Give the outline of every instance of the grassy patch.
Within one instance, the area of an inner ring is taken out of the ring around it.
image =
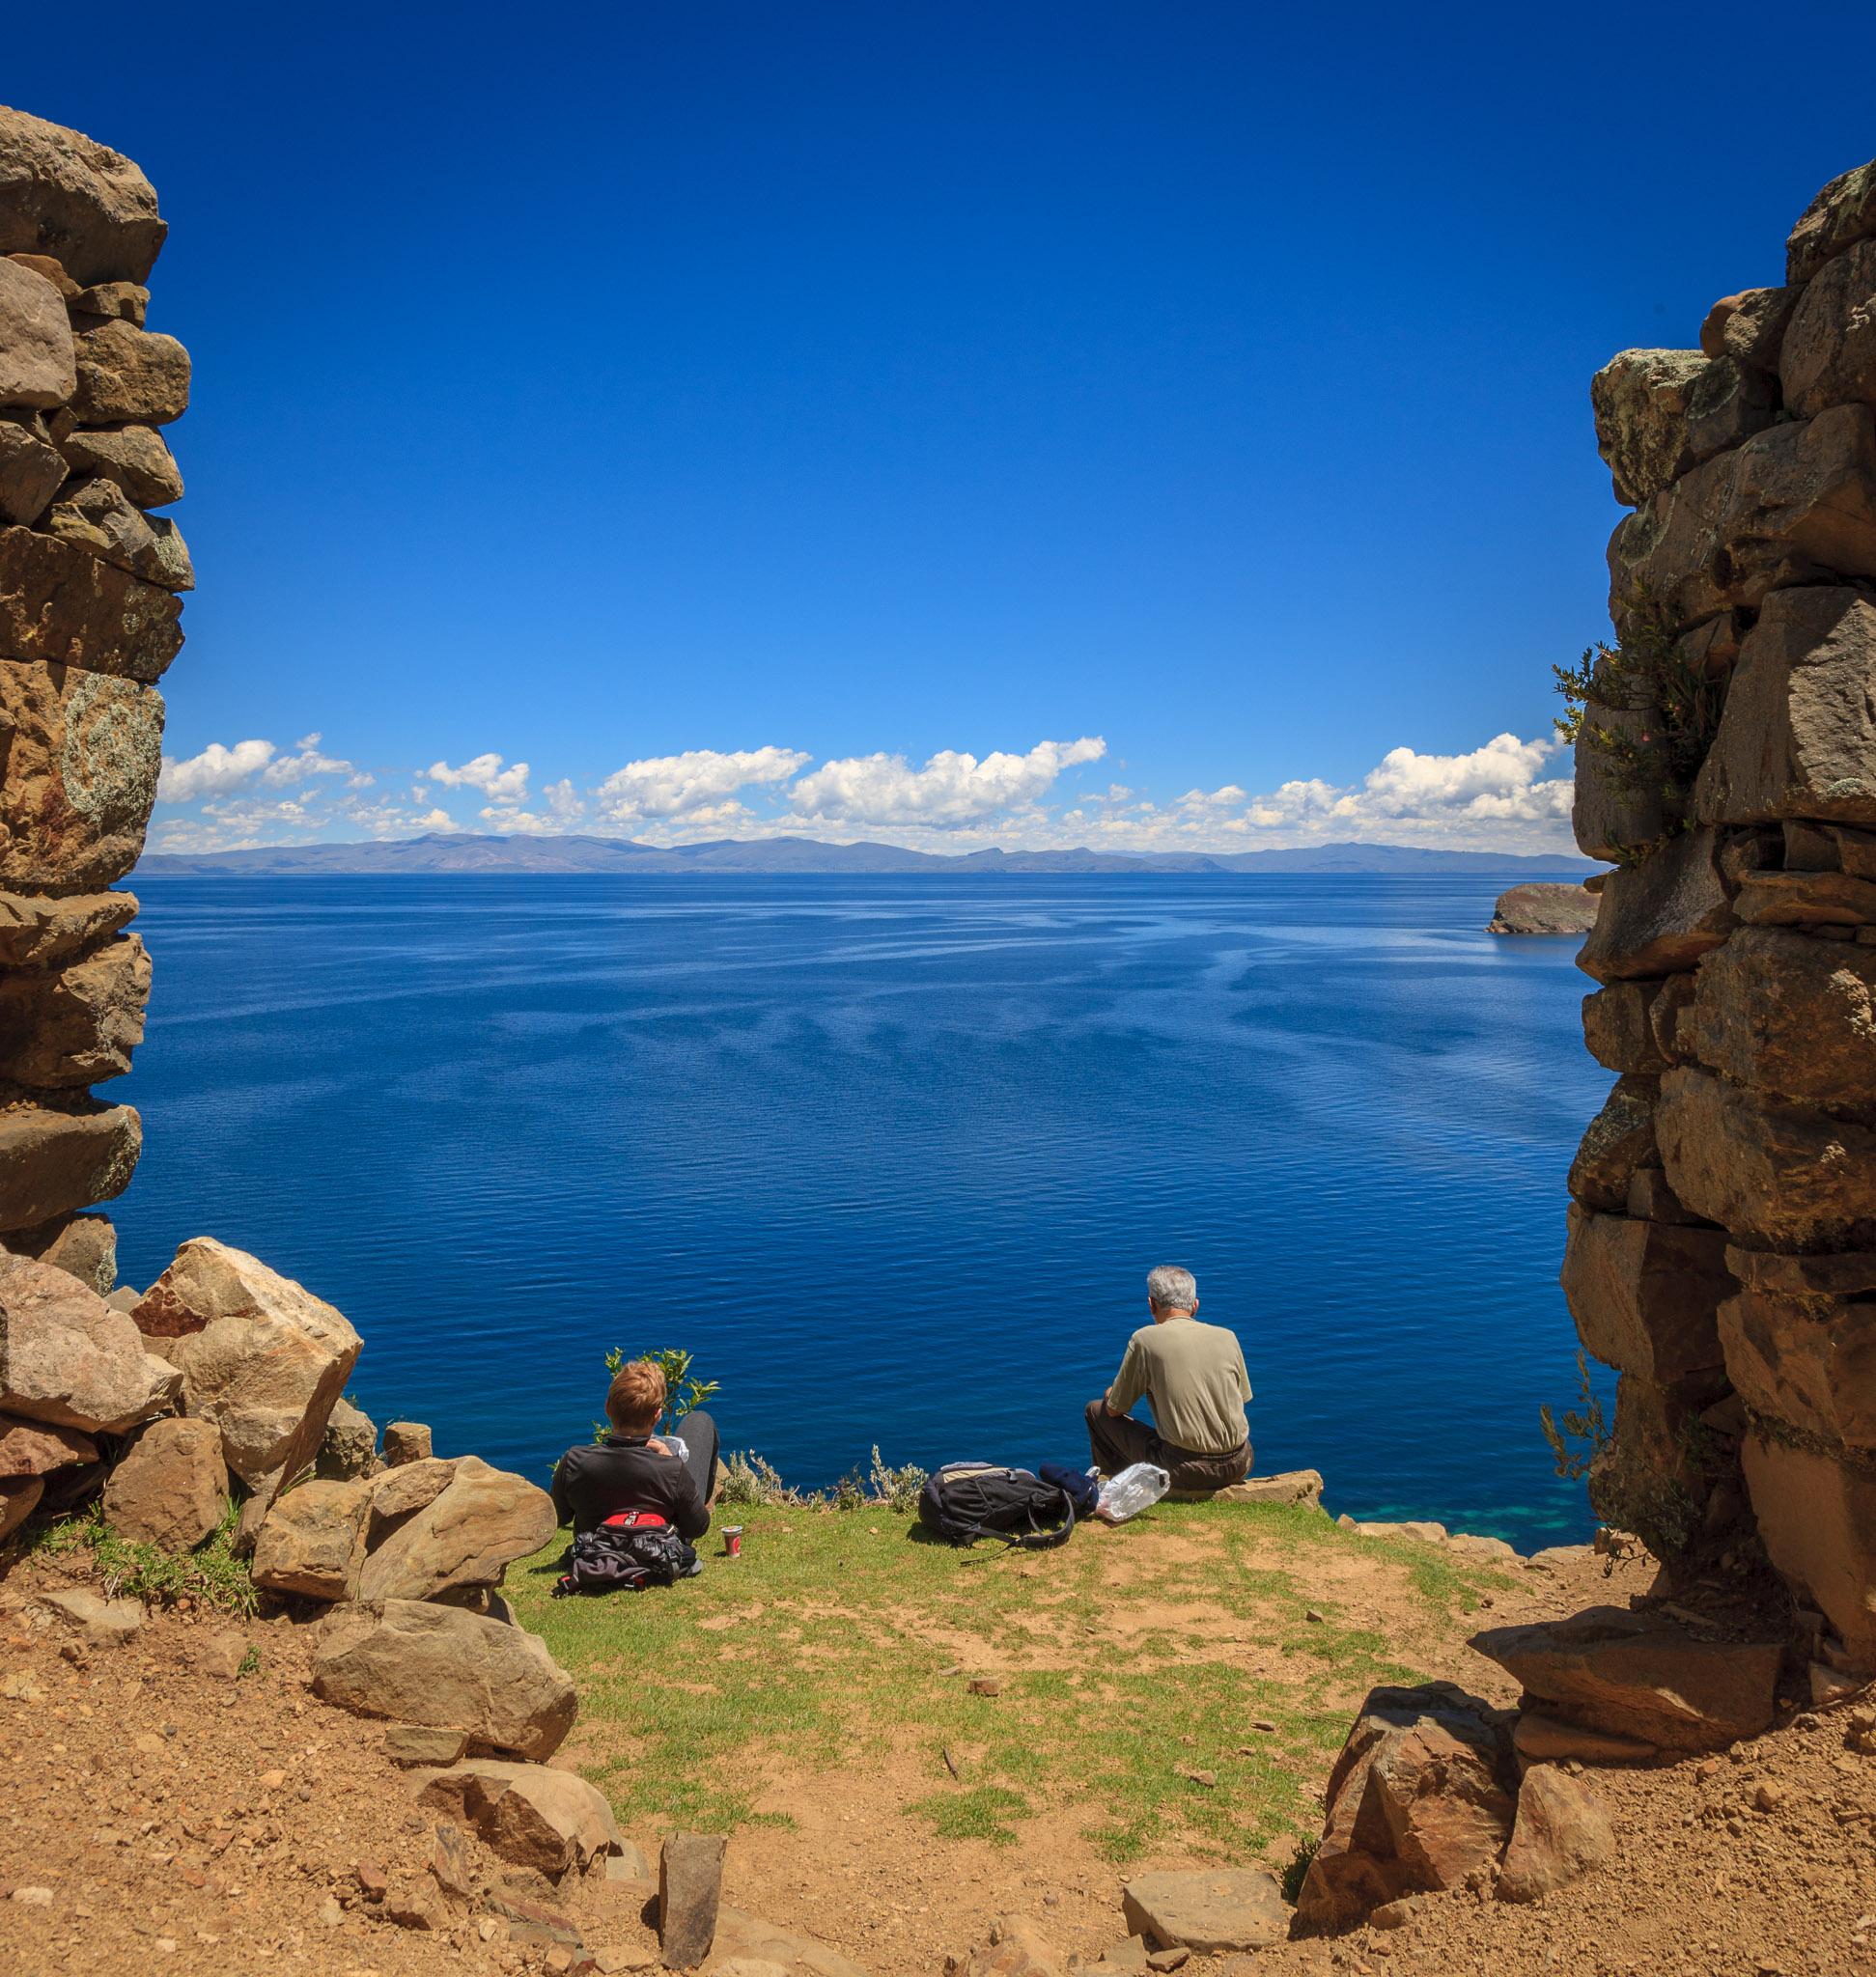
[[[150,1545],[128,1543],[117,1536],[103,1520],[101,1506],[95,1504],[87,1514],[38,1528],[23,1536],[27,1549],[58,1555],[84,1551],[106,1598],[126,1597],[156,1604],[172,1604],[184,1596],[247,1616],[257,1610],[259,1597],[245,1561],[235,1558],[232,1547],[240,1506],[230,1503],[217,1529],[191,1551],[172,1556]]]
[[[1013,1828],[1001,1823],[1007,1819],[1029,1817],[1033,1808],[1021,1795],[1002,1787],[987,1786],[932,1795],[907,1808],[912,1813],[930,1820],[938,1837],[951,1840],[985,1839],[997,1846],[1015,1845],[1020,1837]]]

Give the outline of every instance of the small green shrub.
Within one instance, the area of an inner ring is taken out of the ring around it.
[[[1555,1473],[1564,1480],[1577,1481],[1585,1477],[1594,1462],[1610,1448],[1612,1439],[1599,1397],[1594,1392],[1585,1350],[1580,1348],[1576,1356],[1582,1408],[1564,1413],[1560,1428],[1549,1404],[1540,1406],[1541,1430],[1554,1459]]]
[[[151,1604],[172,1604],[185,1596],[248,1616],[257,1610],[259,1598],[246,1563],[233,1555],[233,1541],[239,1518],[239,1504],[230,1503],[216,1530],[191,1551],[172,1556],[150,1545],[128,1543],[113,1533],[103,1519],[101,1504],[94,1504],[87,1513],[43,1528],[34,1535],[30,1548],[60,1555],[87,1549],[105,1598],[127,1596]]]
[[[717,1381],[700,1381],[691,1377],[693,1354],[680,1348],[628,1353],[616,1346],[605,1354],[604,1365],[608,1376],[615,1376],[630,1361],[647,1361],[658,1366],[665,1377],[667,1404],[656,1426],[656,1433],[675,1432],[686,1415],[723,1390]],[[601,1442],[610,1431],[610,1424],[602,1421],[594,1423],[594,1439]]]
[[[1305,1837],[1298,1841],[1292,1859],[1281,1875],[1280,1889],[1283,1902],[1293,1907],[1297,1905],[1310,1865],[1321,1845],[1320,1839]]]
[[[873,1502],[897,1514],[910,1516],[916,1513],[922,1489],[928,1477],[923,1469],[911,1464],[896,1468],[883,1463],[879,1447],[876,1443],[872,1449],[871,1486]]]
[[[723,1473],[716,1501],[721,1509],[753,1509],[767,1507],[792,1509],[825,1508],[826,1499],[823,1494],[798,1490],[787,1485],[772,1464],[752,1451],[745,1453],[731,1451],[723,1459]]]

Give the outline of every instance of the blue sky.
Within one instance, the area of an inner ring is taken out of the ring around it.
[[[185,651],[168,678],[170,771],[152,842],[172,848],[462,828],[599,830],[661,842],[785,829],[964,850],[991,843],[1249,848],[1330,837],[1542,849],[1568,842],[1549,672],[1605,629],[1602,547],[1618,515],[1593,444],[1586,379],[1619,348],[1690,344],[1718,294],[1781,279],[1783,235],[1821,182],[1876,153],[1876,16],[1814,7],[1792,48],[1758,8],[1262,10],[1245,5],[690,5],[229,9],[37,11],[9,23],[8,100],[127,151],[156,182],[173,237],[154,275],[151,322],[190,346],[196,398],[171,437],[189,486],[178,515],[198,569]]]

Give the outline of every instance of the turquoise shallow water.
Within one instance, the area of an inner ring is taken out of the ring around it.
[[[714,1406],[728,1445],[760,1450],[794,1480],[823,1484],[866,1460],[1086,1459],[1079,1409],[1110,1378],[1156,1261],[1183,1261],[1199,1275],[1204,1316],[1239,1330],[1252,1374],[1257,1468],[1320,1467],[1334,1511],[1429,1518],[1534,1545],[1591,1528],[1581,1488],[1554,1479],[1535,1416],[1574,1391],[1574,1337],[1556,1287],[1568,1157],[1610,1080],[1582,1051],[1574,941],[1493,938],[1480,931],[1509,876],[1456,879],[1134,877],[1012,879],[495,877],[134,880],[157,971],[149,1036],[120,1092],[144,1110],[147,1152],[117,1216],[124,1277],[146,1285],[186,1236],[208,1233],[253,1250],[346,1310],[367,1339],[352,1392],[377,1418],[426,1418],[439,1442],[539,1475],[598,1413],[606,1348],[685,1344],[726,1390]]]

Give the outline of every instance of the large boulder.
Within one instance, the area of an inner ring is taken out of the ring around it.
[[[139,857],[159,774],[163,703],[155,688],[73,667],[0,661],[0,727],[11,727],[6,774],[0,785],[0,886],[23,890],[72,891],[101,888],[126,875]]]
[[[1728,1376],[1741,1397],[1755,1410],[1823,1440],[1876,1448],[1876,1303],[1841,1300],[1824,1304],[1814,1295],[1776,1295],[1757,1290],[1743,1290],[1718,1306],[1717,1327]]]
[[[569,1871],[585,1871],[596,1857],[624,1853],[626,1846],[607,1799],[594,1786],[574,1774],[539,1765],[470,1759],[442,1769],[414,1771],[406,1789],[419,1806],[444,1813],[474,1831],[500,1858],[558,1880]]]
[[[183,644],[178,598],[66,542],[25,528],[0,528],[0,658],[79,668],[151,684],[159,680]]]
[[[1610,613],[1619,632],[1631,628],[1637,598],[1645,597],[1669,632],[1679,633],[1730,607],[1753,609],[1781,587],[1876,575],[1876,411],[1861,404],[1834,407],[1810,420],[1777,425],[1687,473],[1618,525],[1609,546]]]
[[[1830,1454],[1767,1434],[1749,1434],[1742,1447],[1742,1463],[1759,1536],[1776,1570],[1834,1625],[1858,1671],[1865,1678],[1876,1674],[1876,1477],[1860,1459]]]
[[[175,521],[143,514],[110,478],[98,476],[68,482],[41,523],[47,532],[159,589],[182,593],[194,588],[193,566]]]
[[[1650,1076],[1623,1074],[1585,1132],[1566,1176],[1566,1185],[1576,1201],[1591,1209],[1618,1212],[1625,1208],[1633,1177],[1638,1169],[1659,1164],[1653,1117],[1659,1095],[1659,1079]]]
[[[0,522],[29,525],[38,520],[66,476],[67,462],[51,442],[40,415],[16,409],[0,413]]]
[[[1702,1071],[1682,1067],[1665,1075],[1655,1124],[1665,1170],[1675,1194],[1692,1210],[1755,1246],[1801,1251],[1847,1241],[1859,1225],[1876,1219],[1876,1131],[1833,1118],[1819,1109],[1735,1086]]]
[[[1415,1688],[1382,1687],[1370,1692],[1332,1768],[1325,1795],[1326,1816],[1323,1837],[1307,1872],[1297,1907],[1297,1921],[1309,1931],[1337,1931],[1360,1924],[1373,1909],[1407,1893],[1446,1887],[1496,1859],[1511,1831],[1516,1772],[1506,1712],[1498,1712],[1450,1684],[1438,1683]]]
[[[1744,926],[1771,928],[1794,927],[1813,932],[1829,926],[1853,930],[1866,924],[1876,924],[1876,882],[1839,870],[1797,870],[1782,871],[1761,870],[1742,875],[1733,909]]]
[[[26,253],[50,256],[60,262],[67,275],[80,287],[110,281],[145,282],[167,235],[153,186],[131,160],[80,133],[14,109],[0,109],[0,254]]]
[[[0,1414],[0,1477],[37,1476],[65,1465],[98,1462],[98,1448],[92,1438],[74,1429]]]
[[[182,417],[188,405],[192,367],[185,348],[176,339],[118,318],[82,332],[75,340],[76,387],[71,408],[81,426],[105,426],[127,423],[159,428]]]
[[[1620,353],[1591,378],[1591,402],[1600,455],[1610,470],[1615,500],[1637,508],[1694,466],[1775,423],[1776,398],[1763,372],[1744,367],[1729,354],[1710,356],[1700,350],[1633,349]]]
[[[0,1476],[0,1543],[4,1543],[39,1506],[44,1490],[44,1477],[36,1475]]]
[[[217,1424],[228,1466],[253,1490],[272,1478],[288,1484],[314,1462],[333,1408],[356,1361],[363,1342],[338,1310],[250,1255],[207,1237],[186,1240],[132,1316],[144,1333],[174,1341],[167,1353],[182,1375],[183,1411]]]
[[[104,1490],[103,1510],[105,1521],[119,1537],[132,1544],[149,1544],[173,1556],[193,1548],[216,1529],[225,1507],[226,1473],[218,1434],[210,1423],[169,1417],[150,1424],[112,1472]]]
[[[0,260],[0,404],[43,409],[64,406],[71,398],[76,386],[72,339],[65,303],[57,289],[42,275],[8,260]]]
[[[497,1584],[507,1564],[539,1550],[552,1540],[559,1523],[548,1493],[518,1476],[500,1471],[472,1456],[457,1460],[448,1485],[376,1545],[362,1567],[358,1596],[365,1600],[428,1600],[451,1589]],[[383,1481],[387,1489],[411,1472],[406,1468],[390,1471]]]
[[[0,1078],[39,1088],[83,1087],[128,1072],[134,1047],[142,1042],[152,973],[150,959],[138,935],[126,933],[112,938],[82,959],[58,968],[12,971],[0,977]]]
[[[1516,1822],[1495,1891],[1500,1900],[1533,1903],[1613,1859],[1616,1849],[1614,1831],[1601,1801],[1588,1783],[1549,1764],[1538,1764],[1526,1771],[1519,1793]]]
[[[114,483],[138,509],[146,510],[165,506],[182,499],[184,488],[181,470],[160,432],[146,426],[128,425],[115,428],[74,430],[58,443],[64,465],[73,474],[98,476]]]
[[[1602,891],[1597,920],[1577,959],[1577,966],[1601,983],[1656,977],[1689,969],[1726,939],[1737,924],[1720,870],[1718,838],[1710,828],[1678,833],[1640,863],[1609,873]]]
[[[1699,342],[1702,350],[1713,357],[1729,355],[1747,369],[1777,374],[1786,327],[1805,288],[1800,285],[1750,290],[1722,297],[1714,304],[1702,325]]]
[[[1807,417],[1849,401],[1876,404],[1876,238],[1864,238],[1826,265],[1805,291],[1794,311],[1781,347],[1780,375],[1786,408],[1798,416]]]
[[[1699,1641],[1676,1625],[1624,1608],[1599,1605],[1564,1621],[1488,1629],[1472,1637],[1470,1647],[1497,1662],[1561,1719],[1675,1750],[1694,1751],[1714,1748],[1760,1735],[1772,1721],[1782,1645]]]
[[[539,1638],[513,1626],[436,1603],[391,1600],[340,1606],[322,1624],[313,1661],[313,1687],[324,1700],[360,1712],[403,1722],[459,1729],[479,1741],[540,1763],[560,1746],[577,1712],[577,1690]]]
[[[1193,1872],[1162,1872],[1140,1876],[1123,1885],[1123,1916],[1131,1933],[1151,1937],[1162,1950],[1185,1946],[1199,1955],[1249,1951],[1273,1946],[1287,1939],[1290,1918],[1274,1876],[1258,1869],[1217,1868]]]
[[[55,1109],[20,1105],[0,1115],[0,1232],[36,1226],[122,1193],[133,1175],[141,1146],[140,1117],[130,1106],[109,1106],[88,1100],[73,1100]]]
[[[134,894],[107,892],[57,899],[0,893],[0,966],[14,968],[42,967],[62,963],[88,947],[119,932],[135,916],[139,904]]]
[[[1700,1063],[1736,1083],[1841,1105],[1876,1105],[1876,950],[1749,925],[1700,964],[1694,1000],[1682,1018],[1680,1032]]]
[[[1876,236],[1876,161],[1846,172],[1827,183],[1811,201],[1791,231],[1787,242],[1787,284],[1808,283],[1833,259],[1862,238]]]
[[[316,1474],[325,1481],[352,1481],[370,1476],[377,1464],[377,1428],[370,1418],[343,1398],[335,1403],[316,1460]]]
[[[100,1213],[75,1213],[56,1217],[35,1227],[6,1232],[0,1239],[0,1247],[61,1269],[108,1299],[116,1282],[116,1232],[108,1216]]]
[[[275,1497],[256,1536],[251,1572],[255,1583],[272,1590],[334,1601],[355,1599],[364,1559],[371,1494],[369,1484],[357,1480],[343,1482],[311,1481]]]
[[[1582,1006],[1585,1047],[1596,1061],[1615,1072],[1657,1076],[1668,1068],[1670,1060],[1661,1048],[1650,1015],[1663,984],[1658,980],[1619,980],[1584,997]]]
[[[97,1294],[57,1268],[0,1251],[0,1412],[94,1433],[122,1433],[172,1405],[182,1381],[175,1370],[144,1350],[144,1339],[127,1316],[110,1309]]]
[[[1771,593],[1756,624],[1745,638],[1716,736],[1694,783],[1692,814],[1700,822],[1738,824],[1794,817],[1832,820],[1850,824],[1876,824],[1876,710],[1867,688],[1876,672],[1876,603],[1862,591],[1829,583]]]
[[[1737,1287],[1725,1265],[1726,1232],[1589,1211],[1572,1204],[1560,1282],[1581,1340],[1591,1355],[1604,1363],[1661,1383],[1722,1364],[1722,1354],[1716,1321],[1717,1307]]]

